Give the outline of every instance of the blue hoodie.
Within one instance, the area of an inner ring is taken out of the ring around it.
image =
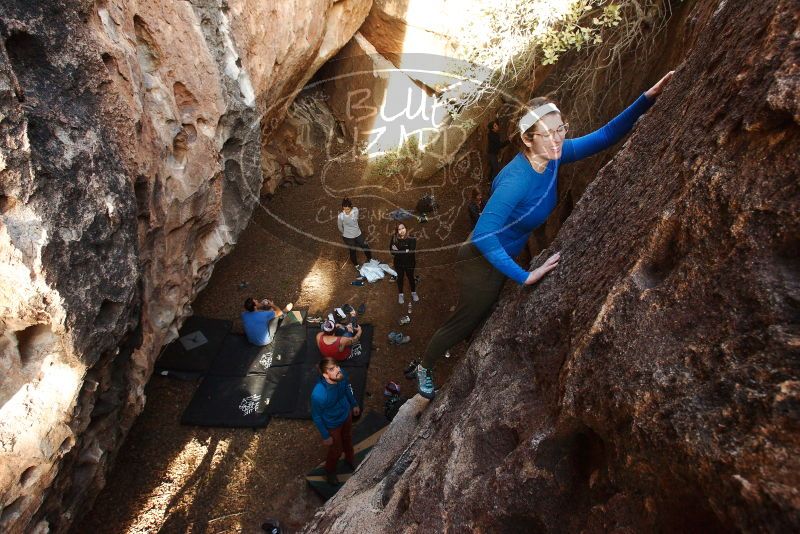
[[[491,195],[479,218],[471,237],[472,242],[495,268],[519,284],[524,284],[529,274],[512,259],[523,249],[532,230],[544,223],[556,205],[558,168],[561,163],[569,163],[585,158],[613,145],[631,130],[636,120],[653,104],[643,93],[634,103],[603,127],[585,136],[564,141],[561,158],[550,161],[542,173],[536,172],[521,152],[511,162],[502,169],[493,182]]]
[[[357,406],[357,403],[347,376],[342,369],[343,380],[334,384],[329,384],[321,375],[313,390],[311,397],[311,408],[312,418],[324,441],[330,437],[329,429],[335,429],[341,426],[347,419],[352,409]]]

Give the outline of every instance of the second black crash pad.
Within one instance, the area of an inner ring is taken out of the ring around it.
[[[235,377],[221,377],[207,376],[201,382],[181,419],[181,424],[216,427],[244,427],[257,428],[266,427],[271,419],[266,409],[271,399],[265,376]]]

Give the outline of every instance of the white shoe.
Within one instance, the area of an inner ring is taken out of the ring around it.
[[[413,302],[418,302],[419,300],[419,298],[416,292],[413,292],[411,293]]]
[[[405,300],[404,299],[404,295],[403,293],[399,293],[398,296],[398,303],[400,304],[404,304]]]

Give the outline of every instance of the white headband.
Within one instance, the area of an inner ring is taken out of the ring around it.
[[[561,112],[554,103],[547,103],[538,107],[531,111],[529,110],[519,121],[518,126],[521,134],[526,131],[545,115],[552,112]]]

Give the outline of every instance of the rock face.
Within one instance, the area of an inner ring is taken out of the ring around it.
[[[321,148],[344,143],[344,132],[326,103],[327,96],[313,89],[300,94],[289,107],[286,118],[272,134],[262,153],[265,179],[262,185],[261,195],[273,195],[279,186],[288,186],[301,184],[319,170],[319,163],[315,156]]]
[[[534,289],[507,288],[499,307],[479,333],[441,396],[424,410],[410,438],[387,434],[369,459],[305,529],[309,532],[380,531],[467,531],[508,532],[797,531],[800,527],[800,219],[799,163],[800,133],[798,2],[783,0],[753,2],[728,0],[716,6],[670,86],[636,128],[626,144],[589,187],[547,252],[562,252],[561,265]],[[415,403],[400,413],[399,425],[414,424]]]
[[[289,6],[251,0],[194,0],[187,2],[100,0],[69,0],[57,3],[0,0],[0,258],[0,529],[4,532],[64,531],[103,486],[105,473],[128,429],[144,404],[144,389],[160,347],[173,338],[196,293],[206,284],[215,262],[231,248],[257,202],[262,182],[262,147],[281,122],[296,93],[315,71],[350,39],[370,11],[370,0],[303,0]]]
[[[368,16],[360,31],[369,42],[374,46],[378,53],[390,60],[396,67],[402,67],[403,61],[402,54],[413,54],[420,53],[451,57],[463,57],[464,49],[458,42],[465,23],[465,8],[474,8],[482,3],[480,0],[461,4],[457,10],[446,0],[431,0],[424,2],[416,0],[375,0]]]

